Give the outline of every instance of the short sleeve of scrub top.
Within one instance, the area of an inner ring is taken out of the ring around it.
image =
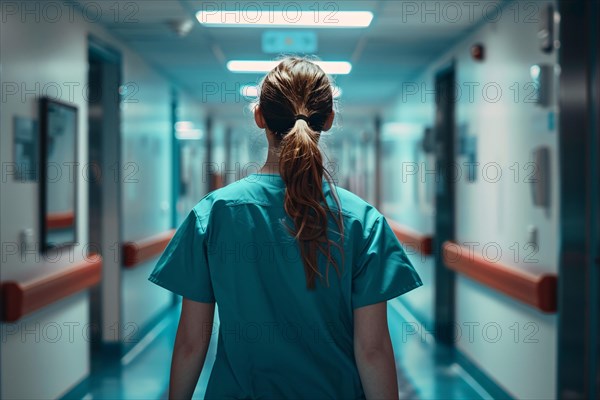
[[[152,282],[162,287],[193,301],[211,303],[215,301],[207,258],[206,229],[202,225],[193,209],[180,226],[167,246],[148,279]]]
[[[401,295],[422,285],[422,281],[416,272],[391,228],[383,216],[379,216],[372,226],[362,252],[355,267],[352,284],[352,308],[357,308],[386,301]]]

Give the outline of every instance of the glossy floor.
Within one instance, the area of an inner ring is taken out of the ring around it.
[[[402,305],[399,300],[392,300],[388,308],[390,330],[395,351],[401,399],[477,399],[492,398],[453,361],[450,351],[435,343],[430,334],[425,331]],[[167,399],[168,376],[171,353],[178,321],[179,307],[171,308],[157,325],[119,361],[98,355],[94,356],[93,374],[84,390],[66,398],[103,399]],[[205,368],[200,378],[193,399],[203,399],[212,363],[209,368]],[[208,360],[213,360],[216,343],[213,339],[209,348]]]

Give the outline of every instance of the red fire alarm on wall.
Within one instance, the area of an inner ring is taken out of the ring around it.
[[[478,43],[471,46],[470,51],[472,58],[477,61],[482,61],[484,58],[484,48],[482,44]]]

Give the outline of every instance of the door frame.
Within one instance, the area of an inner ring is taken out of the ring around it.
[[[456,223],[455,201],[456,193],[456,183],[451,172],[456,161],[456,108],[454,92],[456,85],[456,63],[453,58],[451,61],[436,72],[434,77],[435,89],[435,119],[434,123],[435,131],[436,175],[435,206],[436,210],[434,223],[435,227],[435,235],[433,244],[435,285],[434,300],[434,335],[439,342],[449,346],[454,346],[455,312],[455,272],[445,267],[443,259],[443,243],[448,240],[454,240]],[[444,94],[440,89],[440,85],[445,82],[452,92]],[[438,120],[439,113],[444,113],[443,121]],[[443,130],[439,129],[440,125],[445,126]]]
[[[600,352],[598,343],[600,302],[600,259],[600,205],[600,172],[599,159],[600,149],[598,127],[600,80],[598,47],[599,39],[598,30],[599,6],[596,1],[573,2],[568,0],[559,0],[558,5],[561,18],[559,61],[561,67],[559,105],[560,110],[559,133],[560,210],[559,229],[560,242],[559,255],[557,398],[580,399],[600,397],[600,374],[599,370]]]
[[[92,321],[97,330],[94,334],[94,347],[105,353],[108,349],[110,354],[120,355],[121,351],[122,309],[121,286],[122,282],[121,259],[122,226],[121,175],[121,114],[120,110],[121,98],[119,90],[122,84],[122,71],[123,61],[121,53],[112,46],[93,35],[88,35],[88,63],[96,62],[102,65],[99,103],[103,110],[100,144],[101,149],[96,158],[91,148],[94,144],[91,138],[91,123],[95,115],[89,112],[94,100],[90,95],[88,102],[88,163],[98,162],[100,186],[97,199],[89,195],[88,202],[88,214],[91,218],[93,212],[99,213],[98,226],[89,225],[90,241],[96,242],[95,246],[103,255],[102,281],[98,288],[92,292],[91,311]],[[93,82],[88,82],[91,91]],[[90,179],[89,186],[94,183]],[[106,111],[110,106],[111,112]],[[111,79],[110,83],[105,79]],[[113,93],[110,89],[116,89]],[[106,129],[105,124],[110,126]]]

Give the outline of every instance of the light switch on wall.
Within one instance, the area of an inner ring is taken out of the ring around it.
[[[28,252],[33,251],[35,247],[34,240],[34,233],[32,228],[25,228],[27,229],[23,229],[20,233],[20,243],[21,253],[23,256]]]
[[[528,244],[529,244],[533,245],[536,250],[538,249],[539,241],[538,235],[538,231],[537,227],[533,225],[529,225],[527,229],[528,234],[527,239]]]
[[[534,172],[530,180],[533,203],[536,207],[549,208],[550,206],[550,186],[551,182],[550,159],[550,150],[548,146],[541,146],[534,149],[532,153]]]

